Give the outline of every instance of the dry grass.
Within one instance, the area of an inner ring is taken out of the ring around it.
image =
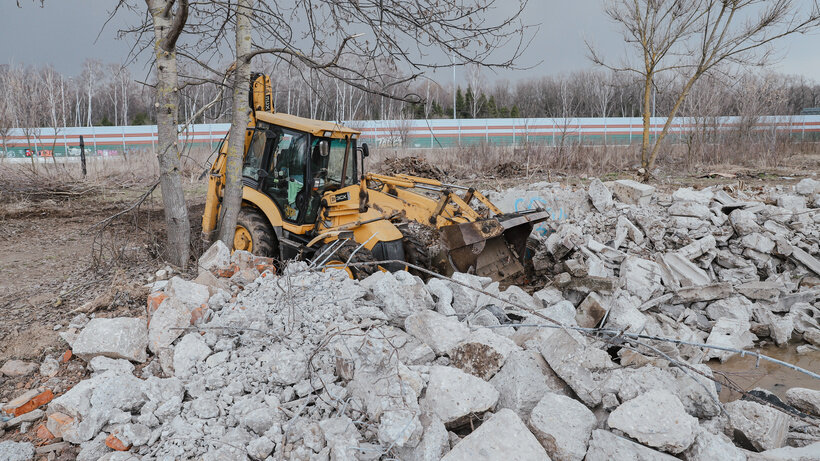
[[[29,162],[12,163],[7,161],[0,161],[0,201],[24,198],[32,200],[47,198],[69,198],[83,195],[103,189],[122,189],[137,188],[153,183],[159,175],[158,161],[150,149],[130,150],[126,156],[108,157],[88,157],[86,166],[87,176],[83,177],[80,159],[54,162],[50,160],[33,164]],[[206,148],[194,148],[183,151],[181,167],[184,180],[189,183],[196,183],[205,170],[211,151]]]
[[[622,171],[637,170],[640,166],[640,144],[624,146],[588,145],[576,144],[561,146],[534,144],[512,147],[486,144],[456,148],[433,149],[385,148],[373,149],[369,162],[378,171],[390,171],[396,158],[417,157],[444,170],[449,177],[468,177],[487,175],[498,177],[525,177],[535,173],[556,173],[600,176]],[[746,142],[730,139],[720,144],[705,144],[696,146],[684,144],[668,144],[662,147],[656,166],[660,174],[697,174],[716,171],[726,168],[737,170],[761,170],[817,168],[820,143],[796,142],[780,139],[770,142]]]

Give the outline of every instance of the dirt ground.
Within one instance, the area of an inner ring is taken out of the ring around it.
[[[57,194],[47,198],[15,194],[0,194],[0,285],[0,364],[14,358],[39,363],[48,355],[59,356],[69,349],[56,330],[67,325],[80,312],[106,317],[129,315],[137,316],[144,311],[148,290],[143,286],[156,271],[167,265],[163,260],[164,220],[159,193],[155,193],[139,207],[104,226],[100,223],[131,205],[151,185],[137,184],[127,188],[95,186],[91,191],[76,195]],[[0,377],[0,401],[6,401],[20,393],[19,389],[28,389],[41,385],[35,378],[16,378]],[[188,194],[193,232],[198,236],[204,197],[201,188],[192,186]],[[57,377],[68,387],[81,378],[85,368],[66,366]]]

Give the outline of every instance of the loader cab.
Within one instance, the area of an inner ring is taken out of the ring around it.
[[[314,224],[317,218],[323,193],[352,184],[356,177],[356,139],[351,136],[341,136],[331,132],[324,132],[320,135],[258,120],[248,143],[242,171],[244,184],[258,190],[269,197],[279,210],[283,219],[294,224]]]

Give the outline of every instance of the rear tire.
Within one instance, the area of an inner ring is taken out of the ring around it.
[[[272,227],[267,219],[262,213],[255,209],[250,207],[242,207],[237,220],[237,236],[234,240],[234,249],[244,249],[258,256],[269,257],[278,257],[278,247],[275,234]],[[244,230],[250,238],[249,246],[238,243],[244,240],[238,235]]]

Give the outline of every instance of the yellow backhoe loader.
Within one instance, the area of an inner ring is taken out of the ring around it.
[[[271,105],[271,83],[268,75],[254,74],[251,80],[250,100],[252,111],[244,142],[243,197],[233,247],[281,260],[300,258],[324,264],[354,261],[400,261],[382,265],[378,269],[396,271],[407,267],[401,261],[422,265],[441,273],[468,272],[498,280],[513,280],[525,274],[526,244],[534,224],[548,219],[549,213],[539,210],[504,214],[477,190],[404,174],[388,175],[365,173],[363,163],[370,153],[367,143],[357,144],[360,132],[334,123],[303,118],[274,111]],[[218,156],[211,166],[206,204],[202,223],[203,237],[210,242],[215,236],[225,180],[227,142],[223,141]]]

